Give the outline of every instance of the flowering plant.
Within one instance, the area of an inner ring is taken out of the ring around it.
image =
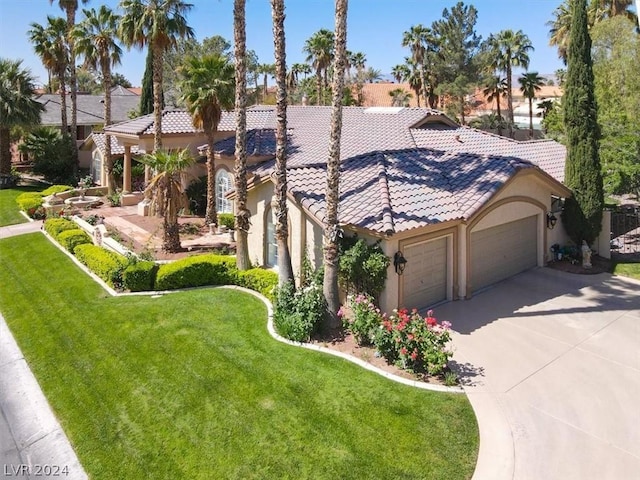
[[[342,307],[338,313],[342,318],[344,327],[352,333],[356,341],[360,345],[369,345],[373,344],[375,332],[382,320],[382,315],[379,309],[375,305],[371,296],[363,294],[359,294],[355,298],[350,297],[353,315],[345,315],[345,311]]]
[[[399,311],[395,310],[392,316],[383,316],[382,321],[375,333],[374,342],[380,353],[391,363],[395,363],[404,368],[415,372],[424,371],[431,375],[437,375],[442,373],[453,352],[447,348],[451,339],[450,332],[450,323],[446,321],[438,323],[431,310],[423,318],[415,309],[410,312],[406,308]]]

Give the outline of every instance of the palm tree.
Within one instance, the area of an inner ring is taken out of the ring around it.
[[[248,235],[251,213],[247,207],[246,119],[247,97],[247,64],[246,45],[245,0],[234,0],[234,9],[233,13],[234,25],[235,89],[236,134],[234,179],[235,187],[235,212],[236,248],[236,262],[238,270],[246,270],[251,268],[248,249]]]
[[[340,167],[340,143],[342,127],[342,102],[344,82],[344,66],[346,62],[347,6],[348,0],[335,0],[335,56],[333,66],[334,75],[332,88],[333,92],[329,152],[327,163],[327,179],[325,195],[326,208],[324,238],[324,270],[323,291],[327,304],[327,321],[329,328],[337,328],[341,324],[337,314],[339,308],[338,285],[338,264],[339,260],[338,243],[340,232],[338,216]]]
[[[495,35],[490,35],[488,40],[493,56],[493,65],[498,70],[506,73],[507,89],[507,97],[509,116],[509,122],[510,136],[513,137],[513,126],[514,122],[512,88],[512,67],[520,67],[527,69],[529,65],[529,52],[534,50],[530,40],[527,35],[520,30],[516,32],[512,30],[504,30]]]
[[[223,110],[232,110],[234,106],[234,67],[229,61],[227,57],[220,54],[214,54],[196,58],[188,58],[180,69],[183,79],[179,84],[179,88],[182,94],[180,101],[185,103],[190,114],[195,127],[203,130],[207,138],[207,204],[205,218],[206,224],[217,224],[217,216],[215,182],[215,166],[214,149],[215,137]]]
[[[76,53],[73,36],[71,34],[74,28],[76,12],[79,4],[78,0],[57,0],[58,5],[60,9],[66,12],[66,36],[69,54],[69,77],[71,104],[71,129],[72,151],[72,158],[74,167],[76,174],[79,167],[77,137],[77,91],[76,68],[75,61]],[[89,0],[81,0],[82,4],[86,4]],[[56,0],[50,0],[50,4],[53,4]]]
[[[168,48],[175,45],[178,38],[186,39],[194,38],[193,30],[187,23],[185,16],[193,6],[181,0],[121,0],[120,5],[124,12],[120,25],[119,35],[127,46],[134,46],[141,48],[147,46],[153,53],[153,85],[154,107],[154,151],[161,149],[162,145],[162,106],[163,75],[162,70],[164,55]]]
[[[188,149],[170,152],[160,149],[145,155],[139,160],[151,168],[156,174],[150,181],[146,191],[152,199],[151,210],[156,214],[163,215],[163,250],[167,252],[176,252],[180,250],[181,246],[179,234],[178,215],[181,209],[188,207],[188,200],[183,189],[185,172],[194,162]]]
[[[557,69],[555,72],[555,76],[559,87],[563,87],[564,84],[566,79],[566,70],[564,69]]]
[[[506,79],[494,75],[488,78],[482,93],[490,103],[495,100],[497,116],[500,120],[502,119],[501,108],[501,99],[506,95],[507,89]],[[498,125],[498,135],[502,135],[502,121],[498,121]]]
[[[392,107],[409,107],[410,99],[412,98],[412,94],[408,92],[401,88],[398,88],[388,92],[392,99]]]
[[[567,2],[563,2],[553,11],[554,20],[549,21],[545,24],[550,28],[549,35],[550,36],[549,43],[550,46],[556,46],[558,50],[558,55],[566,65],[566,57],[568,49],[569,33],[571,18],[569,5]]]
[[[117,27],[120,17],[107,7],[102,5],[97,12],[93,9],[84,11],[85,19],[77,25],[71,33],[77,53],[85,57],[85,65],[95,70],[100,69],[102,76],[104,92],[104,126],[111,125],[111,99],[112,79],[111,68],[120,64],[122,51],[116,42]],[[112,195],[116,188],[113,170],[113,159],[111,153],[111,138],[107,134],[105,146],[105,159],[107,176],[108,194]]]
[[[45,68],[55,76],[59,83],[59,88],[61,100],[61,122],[63,135],[68,135],[68,125],[66,95],[67,85],[66,86],[67,70],[69,63],[69,54],[66,41],[66,24],[65,20],[59,17],[47,16],[47,27],[34,23],[31,24],[31,28],[28,32],[29,40],[34,46],[35,53],[41,60]]]
[[[284,0],[271,0],[273,25],[275,66],[277,90],[276,97],[276,116],[277,120],[276,135],[275,194],[275,203],[274,207],[275,219],[275,234],[277,245],[277,256],[279,280],[279,286],[295,282],[288,243],[287,173],[287,101],[286,78],[286,55],[284,21],[285,17],[284,10]]]
[[[420,24],[411,27],[410,30],[403,33],[402,46],[409,47],[411,54],[411,58],[420,71],[420,79],[422,94],[426,105],[428,104],[427,81],[426,69],[427,45],[433,42],[431,29]]]
[[[311,63],[316,72],[317,94],[317,105],[322,105],[324,96],[324,90],[328,85],[328,69],[333,58],[334,44],[334,33],[325,29],[321,29],[306,40],[303,50],[307,55],[306,61]]]
[[[411,89],[415,94],[418,108],[421,106],[420,97],[422,90],[421,74],[419,68],[412,58],[405,57],[405,64],[400,64],[393,67],[392,74],[397,82],[408,82]]]
[[[268,89],[267,83],[269,74],[273,77],[275,73],[275,64],[260,64],[258,67],[258,73],[263,74],[263,82],[262,95],[261,102],[264,103],[267,96],[267,87]]]
[[[374,83],[381,80],[382,78],[382,72],[379,70],[370,67],[362,73],[362,79],[367,83]]]
[[[528,98],[529,108],[530,125],[529,132],[529,137],[533,139],[533,107],[532,103],[537,91],[539,91],[545,83],[545,79],[537,74],[539,72],[528,72],[518,79],[521,86],[521,90],[525,98]]]
[[[610,18],[615,16],[622,15],[631,20],[634,24],[638,24],[638,17],[637,12],[632,11],[634,0],[592,0],[589,6],[590,14],[588,19],[593,19],[593,23],[596,23],[606,18]]]
[[[11,169],[10,132],[11,127],[18,125],[34,125],[40,123],[40,115],[44,108],[42,104],[33,99],[35,92],[34,78],[29,70],[21,67],[22,60],[14,61],[0,57],[0,188],[10,187],[12,183]]]
[[[364,53],[360,52],[356,52],[351,55],[350,63],[356,70],[356,93],[357,95],[356,102],[358,106],[362,105],[364,101],[363,93],[364,73],[366,65],[366,57]]]

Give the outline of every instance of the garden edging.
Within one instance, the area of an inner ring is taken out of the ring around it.
[[[266,305],[268,314],[267,323],[267,329],[270,335],[276,340],[286,344],[324,353],[336,356],[398,383],[421,389],[441,392],[461,394],[465,392],[462,387],[450,387],[442,385],[430,384],[400,377],[372,365],[354,356],[315,344],[296,342],[286,339],[276,332],[273,323],[273,308],[271,302],[263,295],[253,290],[236,285],[208,286],[162,291],[156,291],[121,293],[116,291],[79,261],[74,255],[63,247],[42,229],[41,232],[59,249],[104,289],[112,296],[147,295],[151,296],[205,288],[223,288],[239,290],[251,294],[262,301]]]

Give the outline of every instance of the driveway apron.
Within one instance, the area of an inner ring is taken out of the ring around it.
[[[478,419],[480,431],[480,454],[473,480],[537,480],[640,479],[640,282],[607,274],[576,275],[545,268],[538,268],[519,275],[479,293],[469,300],[449,303],[436,308],[437,319],[452,321],[454,331],[454,366],[459,373]]]

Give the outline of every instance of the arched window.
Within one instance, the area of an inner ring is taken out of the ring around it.
[[[227,170],[220,168],[216,174],[216,204],[218,213],[232,213],[233,209],[232,202],[225,196],[232,188],[232,175]]]
[[[269,207],[266,212],[265,217],[265,242],[266,246],[265,259],[266,266],[272,267],[277,265],[277,245],[275,235],[275,228],[273,216],[273,209]]]

